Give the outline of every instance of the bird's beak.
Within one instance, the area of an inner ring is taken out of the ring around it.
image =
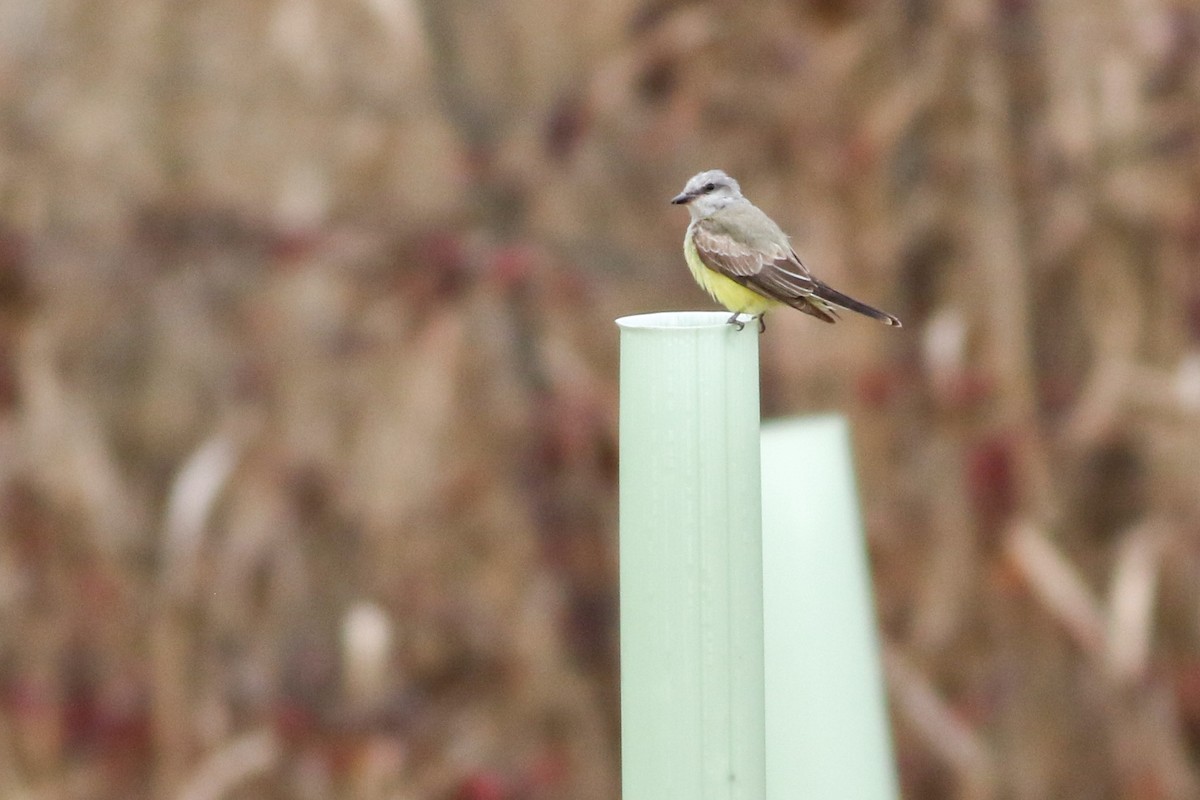
[[[678,195],[671,200],[671,203],[676,205],[689,203],[693,198],[692,196],[685,192]]]

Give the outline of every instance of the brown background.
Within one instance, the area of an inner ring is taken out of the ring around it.
[[[852,418],[902,781],[908,798],[1183,798],[1200,796],[1200,347],[1200,10],[1186,0],[823,0],[766,2],[389,0],[0,1],[0,798],[386,798],[446,800],[607,800],[619,795],[615,661],[616,315],[668,308],[709,308],[681,262],[685,213],[666,202],[696,170],[722,166],[785,228],[816,273],[835,286],[901,316],[899,332],[857,318],[827,327],[799,314],[776,314],[762,343],[764,413],[774,415],[838,409]]]

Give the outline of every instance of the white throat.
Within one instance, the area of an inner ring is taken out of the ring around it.
[[[734,204],[748,202],[743,196],[725,193],[697,197],[687,205],[692,221],[705,219]]]

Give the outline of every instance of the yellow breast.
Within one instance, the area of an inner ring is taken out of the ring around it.
[[[715,300],[732,312],[758,316],[779,303],[739,284],[707,267],[700,258],[692,237],[692,226],[689,225],[685,237],[684,247],[685,259],[694,278]]]

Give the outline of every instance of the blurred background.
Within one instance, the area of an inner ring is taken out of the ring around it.
[[[616,316],[650,310],[711,308],[681,261],[686,213],[667,202],[697,170],[721,166],[790,233],[807,262],[830,284],[903,318],[901,331],[856,318],[828,327],[798,313],[776,313],[762,341],[764,415],[840,410],[852,419],[901,778],[908,798],[1195,798],[1200,790],[1200,9],[1190,0],[605,0],[126,0],[0,0],[0,798],[398,798],[402,800],[608,800],[619,795],[616,621]]]

